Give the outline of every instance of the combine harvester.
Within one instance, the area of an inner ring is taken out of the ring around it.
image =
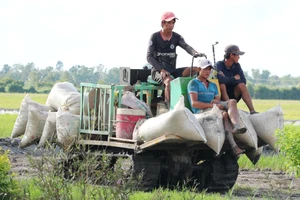
[[[159,186],[175,186],[188,180],[194,180],[200,190],[207,189],[212,191],[221,190],[229,190],[235,183],[239,172],[238,159],[233,153],[228,141],[224,142],[219,150],[213,149],[208,145],[206,135],[201,135],[201,125],[191,118],[190,106],[187,100],[187,85],[191,78],[187,77],[182,77],[175,79],[171,82],[171,96],[170,111],[161,114],[161,98],[164,88],[149,79],[151,69],[140,69],[120,68],[120,85],[105,85],[86,83],[81,83],[80,134],[80,138],[77,143],[81,145],[86,145],[90,148],[107,153],[113,157],[111,165],[114,165],[117,159],[122,158],[127,161],[133,176],[144,172],[143,181],[144,187],[150,189]],[[246,143],[237,140],[237,144],[248,153],[256,152],[268,144],[258,137],[254,148]],[[148,131],[152,134],[151,136],[143,134]],[[184,99],[185,109],[180,103]],[[193,129],[199,135],[193,135]]]

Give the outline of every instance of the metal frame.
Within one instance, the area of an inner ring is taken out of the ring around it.
[[[87,83],[81,83],[80,88],[81,101],[80,114],[80,134],[91,134],[103,136],[108,136],[105,140],[110,141],[110,137],[114,137],[115,132],[115,128],[116,114],[117,108],[121,108],[122,95],[124,91],[130,91],[135,92],[140,91],[139,99],[142,100],[144,95],[146,95],[146,102],[150,107],[154,90],[162,90],[165,88],[162,86],[157,86],[149,84],[143,82],[139,85],[132,86],[118,85],[107,85]]]

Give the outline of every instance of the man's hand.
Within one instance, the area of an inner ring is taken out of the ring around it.
[[[224,110],[224,106],[221,104],[216,104],[216,105],[220,110]]]
[[[218,74],[224,77],[225,77],[224,73],[222,71],[218,71],[220,72],[217,72]]]
[[[235,80],[240,80],[240,76],[241,75],[237,74],[234,76]]]
[[[164,80],[166,78],[164,77],[170,76],[170,73],[164,69],[163,68],[160,72],[161,75]]]
[[[192,55],[196,58],[199,57],[206,57],[204,58],[208,57],[203,53],[200,53],[196,52]]]
[[[213,104],[218,104],[220,101],[216,99],[214,99],[210,102]]]

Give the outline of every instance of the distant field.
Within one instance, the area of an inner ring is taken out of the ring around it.
[[[268,110],[278,105],[280,105],[283,111],[285,120],[300,120],[300,99],[299,101],[293,100],[258,100],[256,99],[252,101],[257,112],[263,112]],[[249,111],[247,107],[243,101],[241,100],[238,104],[238,108],[247,111]]]
[[[22,101],[26,94],[24,93],[0,93],[0,108],[15,109],[19,109]],[[48,96],[48,94],[29,94],[32,100],[41,104],[45,104]]]
[[[285,120],[300,120],[300,99],[299,101],[291,100],[260,100],[254,99],[253,103],[255,107],[258,112],[263,112],[278,105],[279,105],[283,108],[284,116]],[[22,100],[25,96],[25,94],[15,93],[0,93],[0,108],[17,109],[20,107]],[[45,105],[48,94],[29,94],[32,100]],[[242,100],[238,103],[238,108],[243,110],[248,111],[247,107],[246,106]]]

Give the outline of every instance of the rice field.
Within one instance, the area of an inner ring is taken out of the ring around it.
[[[19,109],[22,101],[26,94],[24,93],[0,93],[0,109],[4,109],[2,108],[9,109]],[[48,96],[48,94],[29,94],[29,95],[32,100],[41,104],[45,104]]]
[[[254,99],[253,102],[255,109],[259,112],[263,112],[276,106],[280,105],[283,110],[284,114],[284,119],[287,120],[300,120],[300,99],[299,101],[293,100],[264,100]],[[19,109],[20,106],[23,98],[24,98],[26,94],[22,93],[0,93],[0,110],[1,108],[10,109]],[[41,104],[45,104],[48,96],[48,94],[29,94],[32,100],[33,100]],[[248,110],[244,102],[241,100],[238,104],[238,108],[243,110],[248,111]]]

